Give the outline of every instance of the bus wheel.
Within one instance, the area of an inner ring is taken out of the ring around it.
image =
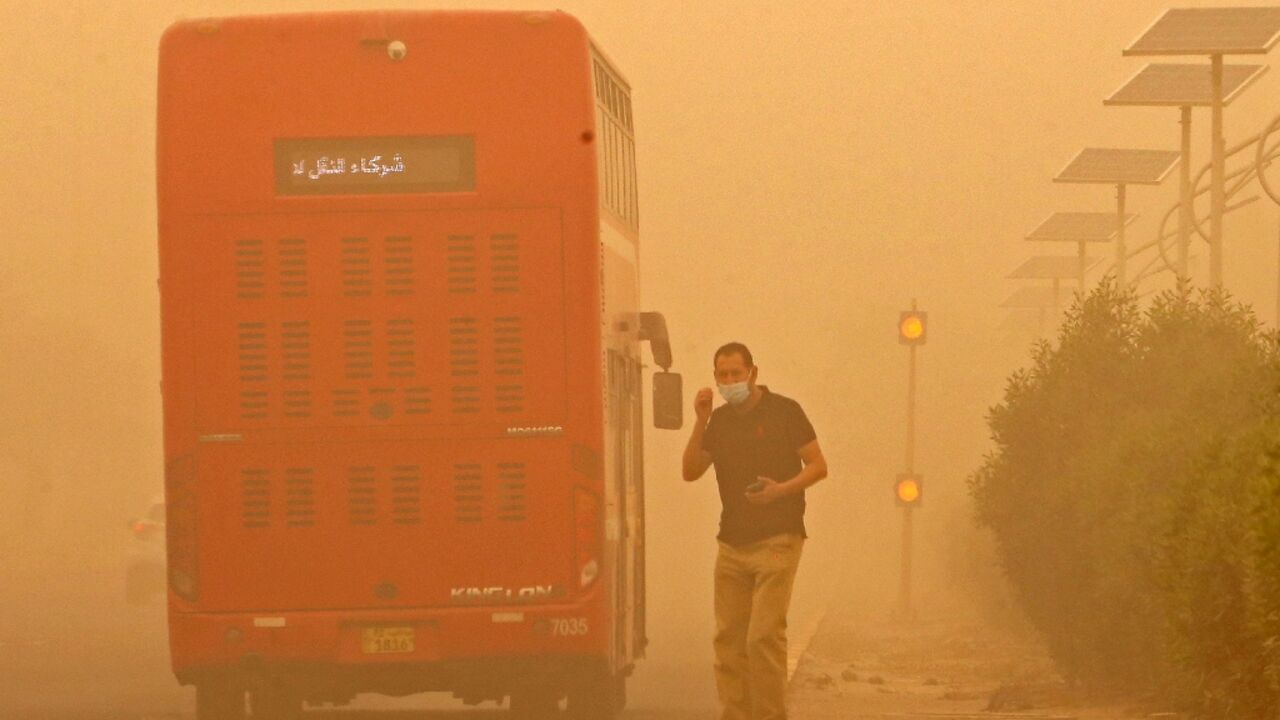
[[[625,676],[601,672],[594,674],[588,679],[570,688],[568,698],[568,709],[570,716],[576,720],[612,720],[621,712],[625,705]]]
[[[542,720],[546,718],[553,718],[559,714],[559,700],[558,693],[545,688],[524,688],[511,691],[509,709],[514,718],[534,720]]]
[[[283,688],[266,687],[255,689],[250,692],[250,704],[253,720],[298,720],[302,714],[302,700]]]
[[[244,720],[246,716],[244,703],[245,695],[243,691],[222,683],[210,682],[196,683],[196,720]]]

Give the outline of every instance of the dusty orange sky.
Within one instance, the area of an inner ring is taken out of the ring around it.
[[[1003,277],[1031,254],[1070,254],[1071,247],[1039,247],[1021,239],[1053,211],[1112,211],[1113,189],[1054,185],[1049,180],[1084,146],[1177,149],[1176,110],[1104,108],[1100,101],[1147,63],[1119,52],[1169,6],[1166,0],[831,2],[639,2],[559,0],[560,8],[580,18],[633,84],[639,172],[644,306],[666,313],[688,396],[710,381],[710,353],[731,338],[752,345],[764,383],[805,403],[827,451],[833,474],[810,495],[815,564],[832,572],[856,558],[871,579],[893,568],[894,514],[888,488],[902,461],[906,353],[893,336],[897,313],[916,298],[930,314],[931,340],[922,353],[918,466],[927,478],[928,507],[919,520],[924,537],[938,538],[963,509],[964,481],[986,448],[985,409],[999,399],[1004,377],[1026,357],[1030,332],[1011,340],[998,327],[1006,315],[996,305],[1017,286]],[[0,98],[2,248],[0,325],[5,399],[0,464],[19,498],[0,514],[0,542],[30,557],[48,540],[113,529],[160,486],[159,349],[153,140],[157,41],[166,25],[183,17],[384,7],[445,8],[425,2],[300,1],[64,2],[6,1]],[[651,434],[647,447],[651,549],[660,556],[687,537],[710,541],[718,508],[713,485],[681,487],[676,470],[686,434]],[[1227,223],[1225,284],[1274,323],[1280,210],[1264,199]],[[1280,108],[1274,72],[1227,111],[1229,143],[1258,131]],[[1145,243],[1176,194],[1176,177],[1159,187],[1131,189],[1132,244]],[[53,552],[88,567],[114,550],[56,543]],[[1207,160],[1208,113],[1197,110],[1195,166]],[[547,9],[544,2],[451,3],[447,7]],[[1196,280],[1205,281],[1206,253],[1200,244]],[[1165,288],[1167,275],[1142,287]]]

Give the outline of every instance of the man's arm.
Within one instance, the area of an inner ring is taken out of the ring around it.
[[[827,464],[816,439],[800,447],[797,451],[805,465],[798,474],[785,481],[777,481],[765,477],[758,478],[764,485],[759,491],[747,493],[746,498],[753,504],[761,505],[770,503],[784,496],[800,492],[827,476]]]
[[[803,469],[794,477],[780,484],[784,494],[791,494],[801,492],[827,476],[828,470],[826,461],[816,439],[797,449],[804,465]]]
[[[701,477],[712,463],[712,457],[702,446],[705,429],[705,422],[695,422],[693,430],[683,456],[683,475],[685,481],[694,481]]]
[[[704,474],[712,462],[712,457],[703,447],[703,440],[706,427],[710,417],[712,398],[710,389],[701,389],[695,398],[695,414],[696,418],[690,438],[683,455],[682,465],[684,481],[690,482],[698,479]]]

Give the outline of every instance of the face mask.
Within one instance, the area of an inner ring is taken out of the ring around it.
[[[718,385],[719,391],[724,399],[731,405],[738,405],[744,402],[752,395],[747,380],[742,382],[726,385]]]

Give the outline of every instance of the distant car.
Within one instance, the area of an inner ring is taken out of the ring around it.
[[[129,530],[134,539],[130,546],[126,570],[126,598],[130,605],[143,605],[164,597],[166,592],[165,523],[165,505],[163,497],[156,497],[149,505],[144,516],[129,521]]]

